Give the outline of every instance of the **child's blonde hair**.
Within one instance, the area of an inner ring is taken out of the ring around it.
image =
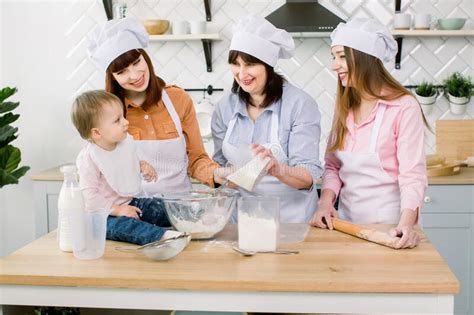
[[[102,111],[103,104],[118,104],[123,110],[123,105],[120,99],[116,96],[103,90],[91,90],[83,93],[76,98],[73,104],[71,114],[72,122],[83,139],[90,140],[92,127],[93,128],[97,127]]]

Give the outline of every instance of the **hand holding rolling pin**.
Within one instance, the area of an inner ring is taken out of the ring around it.
[[[394,228],[390,229],[389,234],[392,237],[400,237],[400,240],[396,243],[394,248],[398,249],[407,248],[413,248],[417,246],[421,239],[419,235],[415,232],[414,226],[407,225],[405,226],[398,226]]]
[[[333,230],[334,229],[332,221],[332,218],[338,218],[338,214],[332,202],[328,202],[322,199],[318,204],[318,208],[310,222],[311,226],[315,226],[320,228]]]

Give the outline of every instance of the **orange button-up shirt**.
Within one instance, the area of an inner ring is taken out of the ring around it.
[[[180,119],[182,128],[186,143],[186,149],[189,162],[188,167],[188,174],[192,177],[211,187],[214,187],[213,175],[213,171],[220,166],[210,159],[204,148],[195,111],[191,97],[182,89],[175,86],[167,86],[165,89]],[[175,125],[162,100],[159,101],[157,105],[145,110],[125,97],[126,117],[129,122],[129,132],[135,140],[164,140],[176,138],[179,136]]]

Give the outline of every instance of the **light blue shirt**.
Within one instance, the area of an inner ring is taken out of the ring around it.
[[[230,121],[237,112],[237,119],[233,130],[229,138],[229,143],[235,146],[269,143],[271,139],[271,122],[272,112],[277,112],[279,119],[279,130],[278,134],[281,145],[289,159],[289,166],[299,166],[304,167],[310,172],[314,182],[322,176],[322,168],[319,160],[320,122],[320,114],[317,103],[304,91],[286,82],[283,87],[282,99],[268,106],[254,122],[249,117],[246,106],[239,98],[237,93],[226,94],[217,104],[212,119],[211,125],[215,151],[212,159],[222,166],[226,165],[227,161],[222,152],[223,141]]]

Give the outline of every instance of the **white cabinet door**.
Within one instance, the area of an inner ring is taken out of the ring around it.
[[[35,203],[35,236],[38,238],[56,229],[57,225],[57,217],[58,213],[57,206],[57,202],[62,183],[61,181],[34,181]]]

